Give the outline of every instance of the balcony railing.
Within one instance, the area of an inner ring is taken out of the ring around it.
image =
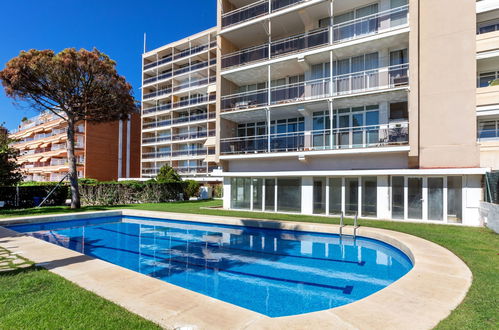
[[[478,136],[478,141],[487,140],[495,140],[499,139],[499,129],[496,129],[492,128],[490,129],[482,129],[478,130],[477,134]]]
[[[168,110],[178,108],[209,102],[212,102],[216,100],[216,95],[211,94],[213,95],[206,95],[192,98],[175,102],[175,103],[170,104],[165,104],[160,106],[152,107],[144,109],[143,113],[146,114]]]
[[[145,159],[168,158],[172,157],[191,156],[198,156],[207,155],[208,153],[208,149],[204,148],[200,148],[198,149],[183,150],[171,151],[151,152],[142,154],[142,158]]]
[[[172,90],[171,88],[168,88],[164,89],[149,93],[143,95],[143,100],[148,99],[156,97],[167,94],[169,94],[173,91]]]
[[[265,88],[259,90],[240,93],[224,96],[221,101],[221,112],[241,110],[265,106],[310,100],[358,93],[405,86],[409,83],[409,64],[396,65],[369,70],[334,76],[331,83],[331,79],[325,78],[272,87],[269,94],[269,89]]]
[[[144,70],[147,70],[163,64],[171,62],[172,60],[176,60],[185,57],[199,53],[216,46],[216,42],[211,42],[211,43],[198,46],[190,48],[173,55],[168,56],[152,63],[144,64]]]
[[[169,71],[159,75],[152,77],[144,79],[143,83],[144,85],[156,82],[156,81],[160,81],[168,78],[186,73],[191,72],[205,68],[216,64],[216,59],[211,59],[211,60],[198,63],[188,66],[176,69],[172,71]]]
[[[178,173],[185,175],[192,174],[200,174],[212,172],[215,169],[217,169],[217,166],[189,166],[185,167],[174,167]],[[145,175],[152,176],[156,176],[159,172],[160,168],[143,168],[142,170],[142,174]]]
[[[216,113],[212,112],[210,113],[205,113],[194,115],[175,118],[172,120],[165,120],[152,122],[148,123],[144,123],[143,128],[144,129],[156,128],[160,127],[169,126],[176,124],[183,123],[188,123],[200,121],[208,119],[212,119],[216,117]]]
[[[264,15],[269,13],[269,5],[268,0],[262,0],[237,9],[229,12],[222,15],[222,27],[226,27],[244,22]]]
[[[283,55],[327,45],[330,45],[330,35],[332,32],[332,42],[335,44],[377,33],[405,25],[408,21],[408,5],[406,5],[385,11],[334,25],[330,27],[312,31],[267,43],[224,55],[221,64],[223,69],[244,65],[254,62],[277,57]]]
[[[229,12],[222,15],[222,27],[224,28],[250,20],[264,15],[269,13],[269,2],[270,4],[270,11],[273,12],[284,9],[298,3],[304,2],[308,0],[262,0],[237,9]]]
[[[178,134],[174,134],[165,136],[154,137],[150,138],[144,138],[143,140],[143,144],[147,144],[154,143],[172,141],[180,141],[192,139],[196,139],[208,137],[215,136],[216,133],[215,130],[206,130],[208,131],[192,132]]]
[[[313,131],[307,131],[287,133],[278,133],[265,135],[228,138],[221,140],[221,153],[225,155],[236,154],[242,154],[282,152],[302,151],[327,150],[358,148],[379,147],[391,145],[402,145],[408,143],[408,123],[404,122],[398,124],[365,126],[330,129]]]

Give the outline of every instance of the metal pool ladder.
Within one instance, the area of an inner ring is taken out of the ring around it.
[[[356,212],[354,219],[353,238],[355,239],[357,235],[357,230],[360,226],[358,224],[358,212]],[[344,215],[342,211],[340,218],[340,220],[339,235],[341,239],[343,236],[343,229],[346,225],[344,223]]]

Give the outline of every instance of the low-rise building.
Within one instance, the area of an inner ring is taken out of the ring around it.
[[[140,176],[140,118],[139,114],[132,114],[129,120],[123,120],[107,123],[99,123],[81,122],[77,124],[75,153],[77,160],[77,170],[79,178],[90,178],[105,181],[117,180],[119,178],[131,178]],[[40,182],[53,181],[59,181],[65,178],[69,172],[67,149],[67,123],[63,118],[51,112],[47,112],[21,122],[17,130],[11,132],[10,136],[15,142],[11,145],[21,151],[18,159],[26,181],[36,181]]]

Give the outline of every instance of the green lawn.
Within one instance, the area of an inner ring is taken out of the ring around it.
[[[0,329],[147,329],[161,329],[158,326],[122,308],[115,304],[77,286],[59,276],[39,267],[32,266],[27,268],[19,268],[6,272],[0,272]]]
[[[360,220],[360,225],[395,230],[411,234],[432,241],[445,247],[454,252],[458,256],[469,266],[473,273],[473,283],[467,296],[461,305],[445,320],[439,324],[438,329],[497,329],[499,324],[499,236],[486,228],[475,228],[465,227],[369,220]],[[245,212],[241,211],[229,211],[214,209],[204,209],[204,207],[221,206],[221,201],[194,202],[134,205],[121,207],[125,208],[188,213],[219,215],[226,215],[239,217],[272,219],[290,221],[296,221],[330,223],[339,223],[337,218]],[[66,213],[72,211],[67,208],[61,207],[47,207],[42,209],[10,211],[0,211],[0,217],[28,216],[34,214]],[[60,288],[46,287],[39,291],[36,299],[42,299],[46,295],[54,294]],[[44,271],[37,270],[35,274],[42,272],[48,276],[57,278],[56,282],[62,287],[65,281]],[[11,291],[10,285],[4,286],[0,283],[0,303],[4,301],[2,295],[4,290]],[[33,276],[31,272],[16,274],[21,280]],[[103,322],[103,318],[114,317],[102,312],[100,317],[95,317],[96,322]],[[33,314],[32,307],[25,308],[18,318],[25,318],[22,313]],[[91,211],[114,208],[93,208],[89,207],[80,211]],[[77,315],[80,311],[70,308],[73,315]],[[0,319],[0,328],[5,323]],[[84,295],[84,291],[80,289],[79,294]],[[3,311],[0,304],[0,316]],[[68,283],[75,290],[74,286]]]

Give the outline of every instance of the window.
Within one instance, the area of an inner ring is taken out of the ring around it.
[[[462,177],[456,176],[449,176],[447,179],[447,217],[449,222],[458,223],[462,223]]]
[[[231,208],[236,209],[250,209],[250,196],[251,178],[231,178]]]
[[[330,178],[329,181],[329,213],[332,214],[340,214],[342,211],[342,179],[340,178]]]
[[[358,178],[346,178],[345,181],[345,214],[348,215],[353,215],[357,214],[358,210]]]
[[[265,211],[274,211],[275,209],[275,179],[265,179]]]
[[[301,178],[278,178],[277,181],[278,194],[277,195],[277,210],[281,212],[301,212]]]
[[[326,178],[314,178],[313,189],[313,213],[316,214],[325,214],[326,210]]]
[[[392,199],[391,203],[392,213],[392,219],[404,219],[404,177],[392,177]]]
[[[252,179],[253,189],[253,210],[262,210],[263,202],[262,198],[263,190],[263,179],[255,178]]]
[[[367,216],[376,217],[377,213],[377,177],[362,177],[362,216]]]
[[[406,121],[408,118],[408,103],[406,102],[398,102],[396,103],[390,103],[390,111],[389,120],[392,121],[397,121],[401,120]]]

